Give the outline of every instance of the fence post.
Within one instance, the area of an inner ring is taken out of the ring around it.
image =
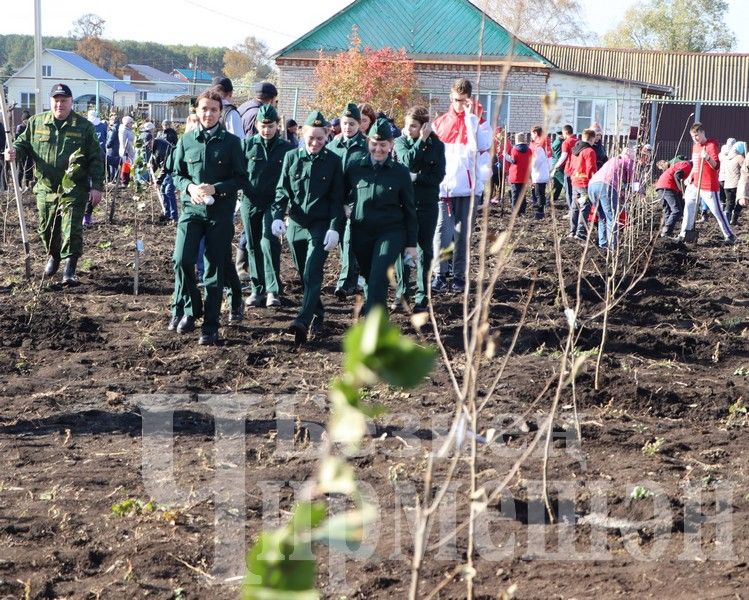
[[[651,102],[650,131],[649,142],[653,149],[655,149],[655,145],[657,128],[658,108],[658,104],[656,100],[652,98]]]
[[[701,101],[698,100],[695,105],[694,118],[695,122],[701,122]]]

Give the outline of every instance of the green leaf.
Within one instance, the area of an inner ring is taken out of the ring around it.
[[[358,509],[345,512],[331,517],[314,532],[314,539],[345,551],[357,549],[364,539],[366,527],[376,521],[378,517],[378,511],[373,505],[365,504]]]
[[[349,330],[344,339],[344,370],[356,381],[364,385],[372,385],[380,379],[395,387],[410,388],[420,384],[433,367],[436,356],[435,349],[421,346],[411,339],[402,335],[398,328],[389,322],[382,307],[376,307],[365,319]]]
[[[353,467],[345,461],[340,458],[333,456],[329,456],[325,458],[320,467],[318,475],[318,487],[317,489],[320,494],[338,494],[351,495],[355,493],[357,489]]]

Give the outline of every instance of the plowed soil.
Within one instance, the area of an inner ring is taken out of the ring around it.
[[[243,553],[260,531],[286,517],[299,487],[314,471],[327,417],[325,396],[329,380],[340,371],[342,336],[352,321],[352,306],[333,297],[338,255],[329,257],[323,291],[328,314],[324,331],[300,349],[283,329],[295,315],[301,290],[286,249],[282,258],[287,302],[279,309],[249,308],[241,325],[223,328],[220,347],[198,347],[196,335],[167,332],[174,225],[159,223],[157,203],[146,192],[138,202],[118,190],[115,222],[106,223],[107,202],[95,214],[95,225],[86,231],[79,286],[62,288],[59,275],[40,281],[45,258],[37,236],[33,196],[24,195],[34,258],[32,283],[24,282],[17,220],[9,200],[0,256],[0,598],[238,598]],[[594,355],[587,360],[575,386],[582,440],[575,435],[571,390],[564,393],[548,470],[557,522],[551,524],[540,497],[541,451],[534,452],[510,483],[501,502],[492,503],[479,521],[475,580],[478,598],[495,598],[515,584],[517,598],[749,598],[749,434],[744,406],[749,405],[749,241],[744,223],[738,227],[739,245],[724,248],[714,222],[707,222],[696,246],[681,247],[660,239],[645,277],[611,314],[600,388],[594,389]],[[391,411],[371,425],[363,453],[352,460],[364,488],[381,513],[358,557],[320,547],[318,551],[322,598],[405,598],[409,587],[414,495],[422,489],[426,450],[439,447],[455,406],[445,368],[440,363],[422,385],[407,394],[379,387],[370,393]],[[487,406],[480,428],[500,431],[499,442],[481,450],[479,465],[483,484],[491,491],[530,442],[550,407],[549,393],[533,404],[556,371],[567,326],[559,301],[550,222],[525,219],[511,264],[496,290],[490,323],[507,349],[534,276],[537,281],[525,323],[496,394]],[[465,557],[466,537],[464,532],[426,553],[421,597],[465,598],[464,574],[453,572]],[[465,518],[469,471],[463,462],[436,518],[429,540],[435,542]],[[448,354],[459,365],[462,352],[462,295],[444,294],[434,301]],[[601,320],[584,322],[577,348],[580,356],[598,347]],[[239,420],[241,437],[239,464],[217,431]],[[154,463],[172,459],[174,485],[152,482]],[[565,272],[575,270],[581,246],[563,239]],[[593,270],[582,293],[588,314],[599,304]],[[156,503],[121,517],[111,507],[128,499]],[[139,261],[139,294],[133,295],[135,231],[146,247]],[[172,435],[153,439],[153,420],[172,424]],[[417,335],[403,312],[392,317],[408,334]],[[508,220],[492,208],[491,229],[501,229]],[[490,382],[500,364],[498,358],[481,378]],[[630,497],[638,484],[642,500]]]

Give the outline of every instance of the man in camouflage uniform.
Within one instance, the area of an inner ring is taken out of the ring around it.
[[[104,181],[104,167],[99,146],[93,126],[88,120],[72,111],[73,97],[70,89],[66,84],[57,83],[50,92],[52,109],[32,117],[23,133],[5,153],[6,160],[19,159],[22,163],[28,156],[34,160],[36,184],[34,188],[39,214],[39,233],[49,258],[44,273],[49,277],[56,273],[62,259],[66,260],[63,276],[63,284],[72,284],[76,282],[76,267],[83,250],[83,230],[82,221],[87,199],[95,206],[100,202]],[[70,157],[78,151],[80,155],[75,159],[72,177],[72,187],[63,186],[63,177],[71,164]]]

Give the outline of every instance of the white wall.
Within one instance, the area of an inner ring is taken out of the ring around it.
[[[42,60],[42,64],[51,66],[51,76],[43,77],[41,91],[43,107],[47,111],[50,107],[49,92],[54,84],[59,82],[66,83],[71,89],[74,98],[87,94],[97,94],[97,82],[87,79],[88,75],[45,50]],[[20,107],[21,99],[21,93],[35,93],[34,65],[32,61],[6,81],[9,103],[17,103]],[[136,104],[136,94],[132,92],[116,92],[114,102],[115,106],[130,106]],[[108,98],[111,102],[113,90],[109,85],[99,82],[99,96]]]
[[[598,99],[605,103],[606,111],[605,123],[600,123],[607,135],[627,135],[632,127],[640,127],[640,118],[642,89],[636,85],[558,73],[552,70],[548,82],[548,92],[557,91],[557,102],[549,111],[549,131],[556,131],[566,124],[571,124],[577,131],[576,116],[576,100]]]

